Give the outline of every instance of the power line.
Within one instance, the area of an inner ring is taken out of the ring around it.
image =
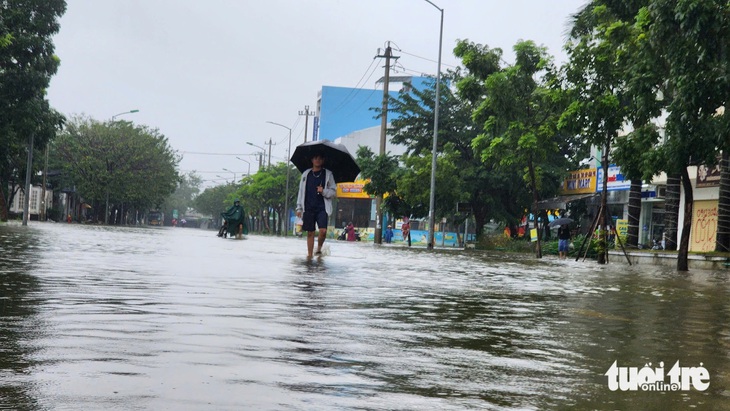
[[[200,152],[184,151],[179,152],[182,154],[209,155],[230,156],[252,155],[255,153],[216,153]]]
[[[400,49],[396,49],[401,53],[404,54],[434,63],[439,63],[435,60],[424,57],[410,53],[407,52]],[[458,66],[450,65],[442,62],[441,65],[446,66],[454,68],[458,68]]]

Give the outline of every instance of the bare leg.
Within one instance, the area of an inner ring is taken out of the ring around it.
[[[308,256],[310,259],[313,255],[314,241],[314,236],[315,232],[313,231],[308,231],[307,234],[307,244]]]
[[[318,248],[317,253],[321,252],[322,247],[326,237],[327,229],[325,228],[321,228],[319,229],[318,240]]]

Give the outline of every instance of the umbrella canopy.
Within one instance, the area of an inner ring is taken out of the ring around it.
[[[318,140],[304,143],[296,147],[290,161],[296,166],[299,171],[303,172],[312,167],[311,158],[316,154],[321,154],[324,158],[324,167],[332,172],[336,183],[347,182],[353,182],[361,171],[355,160],[344,145],[338,144],[328,140]]]
[[[573,219],[565,217],[561,218],[556,219],[549,223],[549,226],[552,227],[570,224],[574,221]]]

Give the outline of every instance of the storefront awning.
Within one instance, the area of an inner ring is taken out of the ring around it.
[[[566,209],[568,204],[574,201],[586,199],[594,197],[598,197],[601,193],[591,193],[587,194],[583,194],[562,196],[555,197],[550,199],[543,200],[538,202],[538,209],[546,209],[550,210],[557,209]]]

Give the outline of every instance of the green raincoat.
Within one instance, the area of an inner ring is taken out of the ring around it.
[[[243,207],[237,202],[225,212],[221,213],[221,217],[227,222],[228,228],[229,233],[233,235],[238,234],[238,228],[239,224],[243,224],[242,234],[248,234],[248,225],[246,216]]]

